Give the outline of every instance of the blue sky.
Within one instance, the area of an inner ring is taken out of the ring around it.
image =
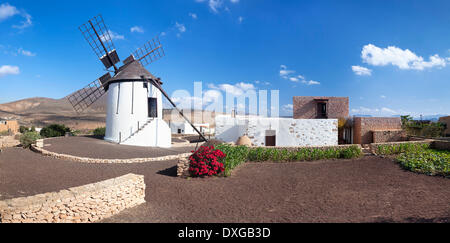
[[[291,114],[292,96],[349,96],[351,114],[368,114],[378,116],[388,116],[402,114],[422,115],[439,114],[450,114],[450,2],[446,1],[382,0],[365,1],[215,0],[117,1],[10,1],[0,1],[0,103],[31,97],[61,98],[82,87],[105,73],[102,65],[76,28],[101,12],[108,28],[115,34],[114,42],[122,61],[133,51],[155,36],[159,34],[167,56],[147,67],[150,71],[163,79],[165,89],[170,93],[178,89],[185,89],[193,93],[193,82],[202,80],[204,90],[212,89],[218,91],[224,87],[232,87],[236,90],[280,89],[280,108],[282,116]]]

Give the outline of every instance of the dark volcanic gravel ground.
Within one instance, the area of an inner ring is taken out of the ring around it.
[[[121,159],[144,158],[150,158],[190,152],[195,148],[193,147],[175,147],[164,149],[166,148],[154,148],[133,146],[121,145],[110,143],[100,139],[89,137],[60,137],[58,138],[46,139],[44,148],[49,151],[59,153],[82,157],[108,159]]]
[[[450,180],[440,177],[434,177],[412,173],[403,170],[391,160],[374,157],[367,157],[357,160],[323,161],[279,164],[269,163],[249,163],[239,167],[231,178],[193,179],[187,180],[174,177],[176,161],[138,164],[100,165],[87,164],[51,159],[21,148],[10,148],[0,154],[0,199],[53,191],[69,187],[82,185],[130,173],[145,175],[146,186],[146,204],[127,210],[103,222],[450,222]]]

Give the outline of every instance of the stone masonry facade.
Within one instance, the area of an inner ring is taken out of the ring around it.
[[[327,112],[328,118],[333,119],[345,118],[349,116],[349,97],[322,97],[300,96],[294,96],[293,99],[293,115],[294,119],[317,119],[317,100],[327,100]]]
[[[397,118],[371,117],[355,117],[353,122],[354,122],[353,130],[354,142],[356,144],[370,144],[374,142],[374,137],[372,133],[382,131],[397,131],[402,129],[401,118]]]
[[[444,135],[447,136],[449,136],[450,138],[450,116],[446,116],[448,117],[441,117],[439,120],[440,123],[442,123],[446,124],[446,130],[444,131]]]
[[[95,222],[109,217],[116,214],[125,209],[136,206],[145,202],[145,189],[144,176],[132,174],[128,174],[120,177],[96,183],[78,187],[71,188],[57,192],[48,193],[0,201],[0,223],[72,223]]]
[[[373,137],[373,143],[396,142],[399,141],[407,141],[407,135],[405,131],[403,130],[389,130],[387,131],[372,131]]]

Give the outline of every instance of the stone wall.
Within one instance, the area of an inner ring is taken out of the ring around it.
[[[374,142],[373,137],[373,131],[383,131],[400,130],[402,129],[401,118],[394,118],[372,117],[354,117],[354,144],[369,144]]]
[[[373,142],[376,143],[393,142],[402,141],[406,141],[408,140],[406,132],[402,130],[388,130],[386,131],[372,131],[373,137]]]
[[[43,194],[0,201],[0,222],[5,223],[66,223],[95,222],[109,217],[125,209],[136,206],[145,202],[145,189],[144,176],[129,174],[120,177],[96,183],[64,190],[57,192]]]
[[[179,177],[186,178],[190,176],[189,171],[189,156],[186,157],[180,158],[179,159],[177,165],[177,176]]]
[[[446,130],[444,131],[444,135],[446,136],[450,136],[450,116],[446,116],[448,117],[441,117],[439,120],[440,123],[442,123],[446,124]]]
[[[78,162],[96,164],[94,163],[103,164],[124,164],[139,163],[143,163],[159,161],[163,161],[176,160],[180,157],[188,156],[191,153],[187,153],[175,155],[171,155],[159,157],[149,158],[144,158],[122,159],[104,159],[88,158],[69,155],[52,152],[48,151],[43,148],[38,146],[42,146],[40,142],[37,142],[37,144],[31,146],[31,150],[37,153],[39,153],[45,156],[49,156],[54,158],[68,160]]]
[[[296,119],[315,119],[317,116],[317,103],[314,99],[328,99],[327,106],[327,112],[328,118],[335,119],[349,117],[349,97],[316,97],[298,96],[294,96],[293,99],[293,117]]]
[[[276,146],[307,146],[311,147],[316,146],[334,146],[338,145],[338,121],[335,119],[292,119],[288,118],[244,117],[239,117],[235,118],[224,116],[218,116],[216,119],[216,138],[226,142],[236,142],[239,137],[246,135],[250,138],[253,146],[265,146],[266,136],[271,136],[275,134],[276,138]]]
[[[450,150],[450,141],[446,141],[437,140],[433,141],[432,146],[433,148],[441,150]]]
[[[4,136],[0,137],[0,149],[2,148],[13,147],[18,146],[20,143],[20,141],[15,139],[15,136]]]

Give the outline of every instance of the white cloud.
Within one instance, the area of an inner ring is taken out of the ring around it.
[[[239,3],[239,0],[230,0],[230,2],[235,3]]]
[[[282,110],[286,112],[287,113],[292,113],[293,111],[293,104],[289,104],[282,106]]]
[[[298,83],[300,82],[309,86],[312,85],[320,85],[321,83],[313,80],[307,81],[304,76],[300,75],[297,75],[293,76],[292,74],[296,73],[296,71],[292,70],[288,70],[286,65],[280,65],[280,71],[279,73],[281,78],[288,80],[292,81],[290,82]]]
[[[308,85],[320,85],[321,83],[317,81],[311,80],[306,83]]]
[[[184,24],[179,24],[181,23],[176,22],[175,26],[178,32],[177,35],[177,37],[181,37],[181,34],[185,32],[186,32],[186,28]]]
[[[135,32],[140,33],[144,33],[144,31],[143,27],[138,26],[134,26],[129,30],[133,33]]]
[[[391,65],[396,66],[401,69],[410,70],[410,69],[417,70],[424,70],[425,68],[442,67],[446,67],[446,60],[442,58],[437,55],[430,56],[429,61],[425,61],[423,57],[417,55],[413,52],[408,49],[404,50],[394,46],[390,46],[386,48],[380,48],[371,44],[367,44],[369,45],[364,46],[362,52],[362,58],[365,63],[375,66],[382,66]]]
[[[222,0],[209,0],[209,1],[208,5],[211,10],[216,13],[217,13],[219,8],[222,7],[223,3]]]
[[[194,19],[198,19],[198,18],[197,14],[193,13],[189,13],[190,14],[188,15]]]
[[[26,12],[22,10],[23,11],[19,11],[16,7],[9,4],[9,3],[5,3],[0,5],[0,22],[16,15],[20,15],[26,20],[21,21],[19,25],[14,25],[11,27],[18,29],[24,29],[32,25],[32,16]]]
[[[9,5],[9,3],[5,3],[0,5],[0,21],[2,21],[13,16],[17,14],[19,14],[19,12],[16,7]]]
[[[31,51],[24,50],[23,48],[19,48],[18,53],[22,55],[31,57],[36,56],[36,54],[31,52]]]
[[[233,85],[231,84],[221,84],[217,86],[213,84],[209,84],[208,86],[209,88],[219,90],[230,93],[231,94],[236,96],[240,96],[244,94],[245,92],[256,89],[254,85],[250,83],[247,83],[241,82]]]
[[[16,75],[20,73],[19,67],[15,66],[5,65],[1,66],[0,67],[0,77],[2,77],[8,75]]]
[[[242,23],[244,19],[241,15],[238,19],[239,23]]]
[[[352,66],[352,69],[355,74],[361,76],[371,76],[372,72],[373,71],[369,69],[364,67],[358,66]]]
[[[380,98],[384,99],[388,98],[384,95],[381,95]]]
[[[220,8],[222,8],[224,3],[223,4],[223,0],[195,0],[195,1],[200,3],[207,2],[210,9],[212,11],[215,13],[218,13]]]
[[[107,32],[109,35],[112,41],[113,40],[123,40],[125,39],[124,36],[112,31],[108,30],[108,32]],[[100,37],[104,41],[106,41],[106,36],[105,38],[106,33]]]
[[[29,13],[23,12],[22,15],[25,19],[26,20],[22,21],[20,25],[13,25],[13,28],[20,29],[24,29],[32,25],[32,20],[30,19],[32,19],[31,15],[27,14]]]
[[[186,28],[184,24],[179,24],[181,23],[176,22],[176,27],[180,33],[182,33],[186,32]]]
[[[286,65],[281,65],[280,68],[281,68],[280,71],[280,76],[285,79],[289,79],[289,75],[294,73],[296,72],[292,70],[288,70]]]

